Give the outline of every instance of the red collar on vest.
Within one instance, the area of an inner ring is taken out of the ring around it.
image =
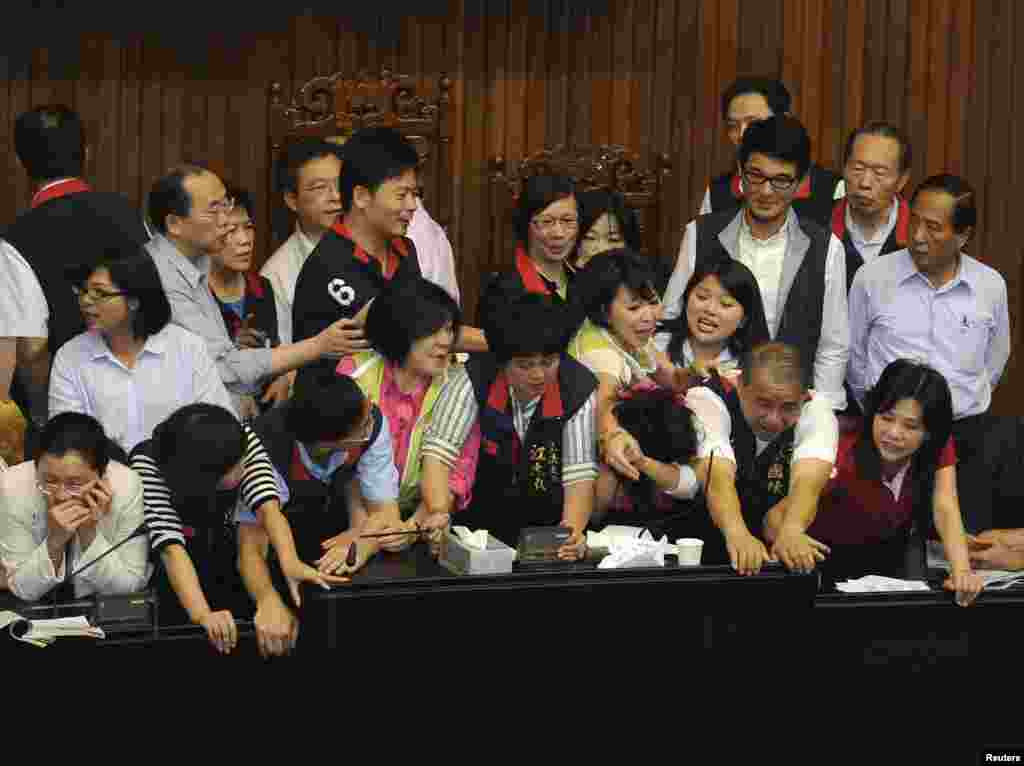
[[[35,208],[50,200],[76,193],[91,191],[91,187],[86,182],[79,178],[70,178],[54,183],[36,192],[31,201],[31,208]]]
[[[538,270],[521,245],[516,248],[515,258],[516,268],[522,280],[526,292],[544,295],[552,295],[547,283],[541,277]]]
[[[541,411],[544,418],[562,417],[564,413],[564,408],[558,383],[557,378],[548,384],[542,396],[541,403]],[[490,386],[487,403],[489,407],[498,412],[506,412],[508,406],[509,392],[509,386],[505,374],[500,372]]]
[[[808,199],[811,195],[811,190],[810,173],[808,172],[794,196],[794,199]],[[741,175],[734,173],[731,178],[730,187],[733,194],[736,199],[743,199],[743,191],[741,187]]]
[[[897,245],[902,248],[907,246],[909,239],[909,206],[902,196],[898,196],[898,203],[897,220],[895,230]],[[844,197],[834,205],[831,222],[831,230],[841,241],[846,233],[845,219],[848,200]]]
[[[383,273],[384,279],[391,279],[397,270],[401,259],[409,254],[402,238],[394,238],[389,241],[389,248],[385,267]],[[340,219],[332,228],[336,233],[352,242],[354,246],[354,256],[364,264],[369,264],[371,256],[354,240],[350,230]]]

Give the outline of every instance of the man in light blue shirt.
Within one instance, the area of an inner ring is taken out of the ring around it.
[[[977,214],[974,190],[965,180],[949,174],[931,176],[918,187],[912,198],[908,248],[867,264],[856,273],[849,295],[851,345],[847,380],[859,403],[890,361],[901,358],[925,361],[944,375],[952,392],[961,507],[971,511],[970,490],[984,479],[974,458],[984,439],[992,391],[1002,375],[1011,350],[1006,282],[998,272],[962,252],[975,229]],[[969,529],[988,528],[984,519],[964,519]]]

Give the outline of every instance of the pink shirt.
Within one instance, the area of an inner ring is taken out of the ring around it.
[[[429,381],[423,381],[410,393],[402,392],[395,379],[395,365],[389,361],[385,361],[380,396],[376,403],[388,420],[392,439],[395,465],[401,477],[404,473],[413,430],[429,387]],[[460,455],[450,473],[449,487],[455,498],[455,509],[460,511],[465,509],[471,501],[473,484],[475,480],[481,438],[479,424],[475,424],[463,447]],[[355,360],[351,356],[343,358],[336,369],[339,374],[351,375],[355,369]]]

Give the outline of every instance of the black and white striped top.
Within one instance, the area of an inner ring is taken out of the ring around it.
[[[145,451],[150,442],[146,441],[133,451],[130,463],[142,480],[145,518],[150,537],[151,549],[155,552],[170,544],[185,545],[184,526],[178,511],[172,504],[170,491],[156,462]],[[263,503],[273,500],[281,501],[276,475],[271,461],[260,439],[248,426],[243,425],[246,437],[246,449],[243,458],[244,469],[239,490],[243,504],[253,514]],[[221,523],[218,518],[210,523]],[[254,517],[242,520],[254,521]]]

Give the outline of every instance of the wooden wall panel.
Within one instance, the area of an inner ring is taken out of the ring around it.
[[[499,154],[514,162],[531,152],[563,142],[621,142],[648,158],[667,152],[674,168],[666,183],[661,256],[672,260],[683,228],[696,212],[709,177],[727,168],[733,155],[721,129],[719,94],[733,77],[750,73],[781,77],[793,93],[795,113],[808,125],[817,161],[837,168],[848,131],[869,119],[887,119],[905,126],[915,147],[912,184],[943,169],[965,175],[977,188],[981,219],[971,251],[1006,276],[1014,320],[1020,311],[1024,253],[1012,228],[1017,182],[1024,179],[1024,146],[1016,128],[1024,105],[1024,78],[1013,76],[1023,54],[1024,15],[1014,0],[457,0],[422,0],[415,15],[386,3],[359,6],[347,15],[311,11],[261,24],[259,19],[235,18],[231,33],[181,38],[170,30],[120,34],[71,20],[57,39],[16,41],[0,54],[0,151],[9,182],[0,190],[0,223],[11,220],[28,202],[31,190],[13,154],[13,121],[20,112],[42,101],[62,101],[82,112],[94,149],[89,175],[98,187],[120,189],[141,204],[154,177],[181,159],[204,160],[253,192],[262,224],[269,226],[271,169],[267,158],[268,83],[282,80],[288,92],[314,75],[391,66],[432,89],[442,72],[452,77],[455,108],[449,155],[451,170],[450,227],[466,309],[473,316],[481,273],[509,260],[503,232],[493,216],[487,162]],[[1001,411],[1024,411],[1012,395],[1018,352],[995,399]],[[33,28],[54,28],[54,17],[41,18]]]

